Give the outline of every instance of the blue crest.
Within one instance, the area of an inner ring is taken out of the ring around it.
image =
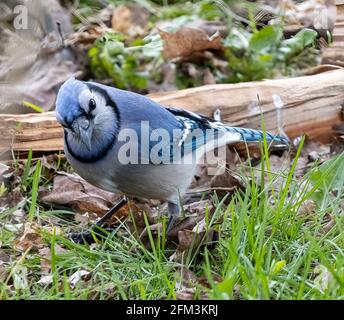
[[[82,91],[88,88],[82,81],[76,80],[74,77],[67,80],[61,87],[58,93],[56,103],[56,116],[60,122],[65,124],[69,124],[78,117],[80,116],[81,112],[79,101],[79,96]]]

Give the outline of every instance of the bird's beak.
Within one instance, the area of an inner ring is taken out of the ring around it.
[[[90,150],[91,152],[91,142],[92,138],[93,128],[91,125],[87,130],[80,128],[80,133],[81,139],[85,145],[89,152]]]

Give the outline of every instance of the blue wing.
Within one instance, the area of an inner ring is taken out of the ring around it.
[[[148,123],[149,126],[148,131],[150,136],[161,129],[168,134],[169,139],[155,139],[158,141],[153,141],[149,140],[149,154],[144,154],[139,150],[139,158],[146,163],[155,164],[159,164],[159,159],[163,158],[163,162],[171,161],[180,154],[183,155],[196,150],[212,139],[216,139],[226,134],[229,135],[229,142],[242,141],[250,142],[263,140],[263,136],[262,132],[255,130],[231,127],[226,127],[221,122],[216,122],[205,116],[181,109],[173,108],[165,108],[147,97],[127,91],[114,88],[91,82],[90,84],[97,86],[106,91],[110,98],[116,105],[119,111],[121,120],[120,129],[128,128],[135,131],[140,138],[143,122]],[[282,137],[278,137],[267,133],[266,137],[268,141],[274,141],[283,144],[288,144],[288,140]],[[152,157],[152,150],[156,150],[158,145],[161,149]],[[213,137],[207,137],[207,130],[213,131]]]
[[[184,128],[184,134],[182,138],[183,149],[185,153],[195,150],[206,143],[211,139],[217,139],[226,134],[228,141],[223,143],[230,143],[242,141],[243,142],[258,142],[264,140],[264,133],[258,130],[234,127],[226,126],[222,123],[211,119],[205,116],[184,110],[173,108],[167,108],[167,110],[171,112],[180,121]],[[266,139],[268,143],[273,142],[275,145],[288,147],[289,143],[289,138],[276,135],[266,132]],[[188,135],[191,135],[194,130],[200,130],[200,133],[193,139],[188,139]],[[207,130],[214,133],[207,138]]]

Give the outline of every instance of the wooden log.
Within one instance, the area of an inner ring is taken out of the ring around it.
[[[341,123],[341,105],[344,101],[344,69],[314,75],[294,78],[234,84],[224,84],[210,85],[172,92],[150,94],[151,98],[165,106],[174,106],[211,116],[216,109],[220,109],[222,121],[233,126],[241,126],[251,128],[261,128],[261,117],[263,113],[266,129],[275,132],[279,131],[278,124],[277,110],[274,101],[274,96],[279,96],[284,104],[280,111],[282,127],[291,139],[302,134],[307,134],[310,138],[325,142],[331,141],[334,134],[332,126]],[[51,152],[63,150],[62,129],[56,121],[52,112],[38,114],[14,115],[0,114],[0,154],[11,148],[15,151],[26,152],[30,149],[40,152]]]

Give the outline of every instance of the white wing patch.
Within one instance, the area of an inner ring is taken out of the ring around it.
[[[191,120],[188,119],[184,117],[176,116],[183,124],[184,125],[184,129],[183,134],[178,144],[179,147],[183,146],[182,145],[186,140],[189,135],[190,133],[191,135],[192,129]]]

